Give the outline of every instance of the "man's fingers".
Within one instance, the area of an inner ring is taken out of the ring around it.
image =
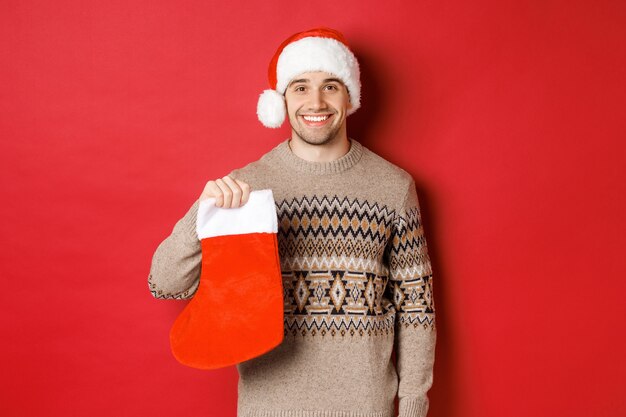
[[[201,192],[200,200],[202,200],[215,197],[216,199],[216,204],[219,199],[218,195],[219,196],[221,196],[221,189],[216,185],[215,181],[208,181],[204,188],[202,194]]]
[[[243,205],[247,203],[249,199],[250,191],[250,185],[242,181],[235,179],[235,180],[241,189],[242,191],[241,204]]]
[[[248,202],[251,187],[246,183],[228,176],[221,177],[222,178],[207,182],[207,183],[200,197],[200,200],[213,197],[215,198],[215,204],[217,207],[230,208],[240,207]]]
[[[237,182],[228,176],[224,176],[222,180],[230,187],[232,194],[232,199],[230,207],[238,207],[242,205],[241,196],[242,198],[242,190]]]
[[[214,181],[220,189],[223,196],[223,203],[222,205],[216,204],[216,206],[220,207],[229,208],[231,207],[232,197],[232,192],[229,186],[222,179],[218,179]]]

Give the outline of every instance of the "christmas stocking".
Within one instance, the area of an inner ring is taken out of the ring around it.
[[[270,189],[251,191],[247,204],[237,208],[220,208],[215,205],[215,198],[204,199],[199,204],[196,227],[201,244],[202,255],[199,287],[191,300],[175,321],[170,332],[170,342],[172,353],[179,362],[190,367],[202,369],[214,369],[239,363],[268,352],[283,341],[283,292],[277,240],[277,217],[273,195]]]

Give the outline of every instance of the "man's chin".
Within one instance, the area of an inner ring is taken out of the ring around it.
[[[322,145],[329,142],[331,138],[327,137],[316,137],[304,136],[298,133],[295,134],[303,141],[308,144],[313,145]]]
[[[292,132],[296,134],[300,139],[309,144],[316,145],[322,145],[327,143],[333,140],[337,135],[340,129],[334,130],[333,126],[329,126],[329,129],[322,129],[308,128],[304,126],[298,121],[295,123],[296,128],[294,128],[293,120],[289,119],[292,128]]]
[[[312,134],[308,132],[301,130],[294,130],[295,134],[304,141],[311,144],[324,144],[330,141],[336,136],[337,132],[319,132]]]

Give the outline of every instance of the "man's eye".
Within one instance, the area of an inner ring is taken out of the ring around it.
[[[303,86],[299,86],[295,88],[295,91],[304,91],[304,87]]]
[[[327,87],[331,89],[337,90],[337,87],[334,85],[328,85]]]

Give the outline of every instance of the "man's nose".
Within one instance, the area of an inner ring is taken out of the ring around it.
[[[311,109],[322,109],[327,107],[327,105],[324,99],[323,94],[322,92],[316,89],[315,89],[311,91],[310,100],[310,105]]]

